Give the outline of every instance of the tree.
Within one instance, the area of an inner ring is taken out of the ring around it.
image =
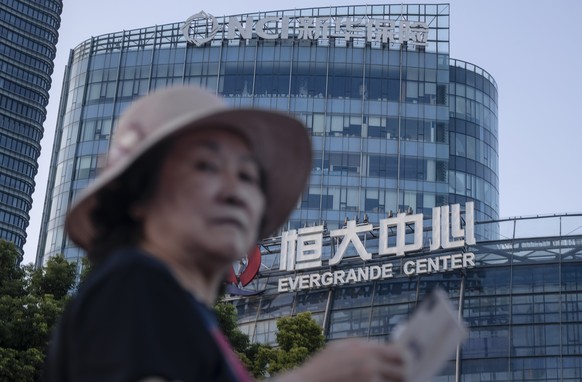
[[[280,348],[286,351],[290,351],[294,348],[305,347],[309,354],[313,354],[324,346],[325,340],[321,326],[313,319],[310,312],[298,313],[295,317],[286,317],[280,318],[277,322],[277,327],[278,331],[276,335],[277,342]]]
[[[277,322],[277,327],[278,331],[276,337],[279,347],[271,349],[260,349],[259,351],[257,363],[267,365],[267,370],[270,375],[286,370],[289,370],[303,363],[310,357],[324,346],[325,340],[321,326],[313,319],[310,312],[298,313],[295,317],[286,317],[280,318]]]
[[[230,341],[233,348],[247,369],[255,378],[259,378],[275,374],[279,372],[291,369],[301,364],[324,346],[325,342],[322,328],[312,317],[310,312],[299,313],[294,317],[283,317],[278,320],[276,337],[278,346],[274,348],[268,345],[251,343],[249,337],[239,329],[237,322],[236,308],[231,304],[220,299],[215,306],[215,312],[221,328],[223,332]]]
[[[25,284],[24,280],[25,272],[19,265],[21,258],[13,243],[4,240],[0,240],[0,295],[14,297],[23,295],[25,291]]]
[[[31,293],[40,296],[47,294],[51,294],[55,299],[59,300],[65,297],[75,284],[76,272],[76,263],[72,263],[66,260],[63,255],[51,257],[44,268],[33,271],[30,283]]]
[[[238,328],[236,309],[232,304],[219,299],[214,308],[220,328],[228,339],[235,352],[239,357],[247,369],[255,378],[259,378],[265,375],[266,364],[257,362],[260,349],[267,348],[271,349],[269,346],[260,344],[251,344],[250,338]]]
[[[214,308],[219,325],[222,331],[229,340],[234,350],[240,354],[244,354],[250,346],[250,338],[242,332],[238,327],[236,309],[232,304],[220,300],[216,303]]]
[[[67,262],[62,256],[50,258],[43,269],[35,269],[33,265],[20,266],[21,257],[12,243],[0,240],[0,381],[36,381],[40,378],[47,344],[53,328],[60,316],[68,299],[68,292],[74,285],[76,264]]]

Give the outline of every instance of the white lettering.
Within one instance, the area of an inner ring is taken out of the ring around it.
[[[344,279],[345,275],[345,271],[339,270],[341,271],[338,271],[334,272],[334,284],[337,285],[340,281],[342,285],[343,284],[345,283]]]
[[[298,25],[299,23],[298,29],[299,33],[297,37],[299,40],[303,39],[305,40],[316,39],[316,28],[313,24],[313,18],[302,17],[297,19]]]
[[[422,274],[427,273],[427,260],[425,259],[421,259],[416,261],[416,273],[418,274]]]
[[[363,281],[367,281],[369,278],[369,267],[365,267],[363,268],[358,268],[358,282]]]
[[[295,31],[297,40],[312,40],[329,38],[330,34],[335,37],[342,38],[348,42],[355,38],[362,38],[369,42],[394,43],[409,43],[419,46],[428,46],[428,35],[429,29],[426,23],[403,20],[399,21],[349,16],[327,17],[310,17],[268,16],[257,20],[254,26],[252,18],[247,16],[245,20],[234,17],[229,17],[227,22],[219,22],[213,15],[201,12],[188,18],[181,28],[183,34],[187,41],[200,46],[213,39],[220,39],[216,34],[219,30],[227,33],[221,35],[228,40],[240,39],[251,40],[255,31],[257,38],[271,40],[279,38],[288,40],[290,28]]]
[[[471,267],[475,267],[475,257],[474,253],[465,253],[463,259],[463,267],[466,268]]]
[[[375,280],[380,278],[382,273],[381,270],[382,269],[378,266],[371,266],[370,269],[370,280]]]
[[[300,275],[293,277],[281,277],[278,281],[278,293],[290,292],[329,286],[334,285],[339,285],[384,279],[393,278],[393,265],[389,263],[380,265],[376,265],[368,267],[350,269],[346,271],[342,270],[337,270],[333,272],[315,273]],[[425,273],[422,269],[418,270],[418,262],[410,261],[405,263],[404,271],[408,276],[412,275]],[[471,259],[469,255],[468,260]]]
[[[322,265],[321,259],[322,253],[323,232],[324,226],[317,226],[315,227],[311,227],[300,229],[298,230],[297,243],[296,265],[296,269],[303,269],[316,268]]]
[[[266,39],[275,39],[279,37],[278,31],[276,31],[277,27],[277,23],[280,17],[270,16],[258,20],[255,26],[257,36]],[[268,32],[265,27],[269,23],[276,23],[273,29],[275,32]],[[229,32],[230,34],[230,29]]]
[[[427,259],[428,261],[428,267],[427,272],[429,273],[438,272],[439,270],[439,259],[438,257],[436,258],[431,258]]]
[[[441,234],[441,207],[432,207],[432,239],[430,242],[430,251],[438,250],[441,246],[440,242]]]
[[[288,39],[289,37],[289,30],[290,20],[288,16],[283,16],[281,19],[281,31],[280,35],[281,39]]]
[[[290,279],[289,281],[290,285],[290,288],[293,292],[293,290],[297,290],[299,285],[299,277],[295,277],[294,279]]]
[[[358,281],[357,280],[357,278],[356,273],[354,269],[349,269],[346,279],[346,283],[350,283]]]
[[[252,21],[249,17],[246,18],[244,27],[242,26],[240,21],[235,17],[229,17],[227,39],[232,40],[238,37],[244,39],[251,39],[253,30]],[[239,33],[237,37],[237,33],[236,35],[237,30]]]
[[[371,253],[368,253],[362,243],[358,236],[358,233],[367,232],[374,230],[372,224],[367,224],[356,226],[356,221],[348,221],[346,227],[346,228],[334,230],[330,232],[330,237],[344,236],[333,258],[329,260],[329,265],[335,265],[339,263],[343,257],[346,250],[350,242],[352,242],[355,249],[362,260],[366,261],[371,259]]]
[[[309,285],[310,288],[320,287],[320,281],[321,275],[317,273],[315,273],[308,275],[310,276]]]
[[[410,42],[414,44],[421,45],[427,45],[428,29],[428,24],[421,22],[409,22],[408,27],[408,31],[407,42]]]
[[[323,286],[329,286],[333,284],[333,273],[329,272],[326,272],[322,275],[321,282]]]
[[[460,228],[460,204],[455,204],[451,206],[451,229],[449,229],[449,206],[445,206],[441,207],[442,214],[441,221],[441,244],[442,248],[446,249],[462,247],[465,244],[463,239],[464,235],[464,230]],[[452,233],[452,240],[449,238]]]
[[[298,231],[294,230],[282,232],[281,241],[280,266],[279,270],[284,270],[291,271],[295,269],[295,253],[297,236],[297,232]]]
[[[299,276],[300,281],[299,285],[299,289],[307,289],[309,286],[309,275],[303,275]]]
[[[404,256],[406,252],[416,251],[422,248],[423,222],[423,214],[416,214],[408,215],[404,213],[398,213],[396,217],[384,219],[380,220],[379,229],[379,255],[394,254],[398,256]],[[396,245],[393,247],[388,247],[389,227],[396,227]],[[414,230],[413,243],[409,244],[406,244],[406,230],[408,224],[412,224]]]
[[[466,268],[470,268],[475,266],[475,257],[474,253],[462,253],[464,254],[444,255],[433,258],[428,258],[408,261],[404,263],[402,271],[405,275],[410,276],[417,274],[428,274],[438,272],[443,272]]]
[[[451,256],[451,269],[458,269],[462,268],[463,258],[463,254],[457,254]]]
[[[467,202],[465,205],[465,229],[461,229],[460,208],[460,204],[455,204],[450,206],[450,219],[449,216],[449,206],[437,207],[433,207],[432,219],[433,223],[432,232],[432,239],[430,245],[430,250],[433,251],[441,247],[445,249],[461,247],[465,245],[472,245],[476,244],[474,226],[474,202]]]
[[[444,255],[439,258],[441,261],[441,265],[442,263],[443,270],[447,270],[448,265],[448,261],[451,257],[451,255]]]
[[[393,277],[392,268],[392,264],[388,263],[389,264],[383,264],[381,268],[382,268],[382,279],[391,278]]]
[[[465,241],[467,245],[472,245],[476,244],[474,225],[474,202],[467,202],[465,205]]]
[[[283,277],[278,280],[278,293],[286,292],[289,291],[289,278]]]
[[[410,276],[414,274],[414,261],[408,261],[404,263],[403,269],[404,273],[408,276]]]
[[[351,38],[364,37],[363,30],[362,32],[358,26],[362,25],[363,17],[360,18],[346,18],[345,22],[345,26],[344,37],[346,41],[350,41]]]
[[[369,19],[367,25],[367,41],[378,41],[384,43],[390,42],[394,42],[397,40],[395,32],[395,23],[391,20],[387,20]]]

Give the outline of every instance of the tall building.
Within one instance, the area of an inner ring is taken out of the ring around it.
[[[349,6],[286,10],[222,17],[200,12],[177,23],[107,34],[86,40],[72,51],[67,71],[51,169],[37,256],[37,265],[59,252],[74,260],[83,254],[63,235],[63,218],[72,199],[93,179],[101,164],[118,117],[132,100],[156,88],[185,83],[201,85],[221,95],[238,108],[249,106],[286,111],[300,118],[311,132],[314,151],[313,169],[310,182],[285,228],[296,228],[323,222],[331,229],[342,226],[346,219],[377,221],[391,213],[409,211],[429,213],[434,206],[474,201],[476,219],[482,220],[498,219],[497,87],[494,80],[484,69],[449,57],[449,4],[409,5]],[[481,234],[494,238],[495,231]]]
[[[40,142],[43,135],[43,123],[45,119],[57,42],[62,8],[62,0],[3,0],[0,4],[0,238],[14,242],[21,254],[24,246],[35,184],[34,180],[38,167],[37,160],[40,154]]]
[[[492,76],[478,66],[449,57],[449,4],[409,4],[401,5],[363,5],[287,10],[221,17],[201,12],[176,23],[96,36],[73,49],[67,68],[37,257],[37,266],[59,252],[74,261],[84,254],[63,235],[63,218],[74,196],[91,182],[101,165],[119,115],[135,98],[171,84],[197,84],[212,90],[237,107],[259,107],[289,112],[304,121],[312,136],[314,159],[310,181],[287,225],[275,237],[263,239],[248,260],[228,275],[234,286],[231,302],[237,307],[240,326],[256,342],[273,343],[277,318],[309,310],[322,327],[327,341],[356,336],[379,342],[388,340],[396,325],[405,321],[430,289],[437,285],[447,291],[457,313],[469,326],[470,336],[434,381],[577,381],[582,379],[582,294],[578,283],[582,278],[582,215],[571,215],[526,219],[499,220],[497,86]]]
[[[475,222],[465,214],[460,216],[465,222],[462,234],[443,246],[450,235],[441,233],[440,247],[433,244],[439,240],[429,219],[423,220],[420,214],[402,214],[398,217],[384,219],[370,227],[363,223],[333,231],[315,227],[286,231],[283,236],[260,242],[261,266],[258,270],[249,266],[231,280],[244,287],[244,295],[232,295],[228,299],[237,309],[240,329],[255,342],[276,344],[277,319],[308,311],[322,327],[327,341],[357,337],[381,343],[389,340],[399,324],[405,324],[432,288],[439,287],[448,293],[454,314],[466,323],[470,333],[457,352],[452,351],[445,367],[431,382],[472,381],[582,381],[582,214],[574,214]],[[414,239],[403,245],[398,245],[398,237],[409,238],[419,231],[424,232],[421,248],[413,248]],[[471,232],[487,231],[486,225],[499,232],[499,240],[489,240]],[[420,343],[434,335],[434,329],[430,335],[419,333]],[[458,214],[450,207],[451,227]]]

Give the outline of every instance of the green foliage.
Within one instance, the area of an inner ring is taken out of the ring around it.
[[[214,308],[220,326],[223,332],[229,340],[232,346],[236,352],[245,354],[250,345],[250,340],[248,336],[241,332],[238,327],[237,320],[236,308],[231,304],[219,301]]]
[[[36,381],[40,379],[42,367],[44,360],[44,356],[43,352],[35,348],[31,348],[24,350],[18,350],[0,347],[0,381]]]
[[[245,366],[254,378],[260,378],[265,376],[267,369],[268,363],[268,359],[260,356],[263,352],[269,351],[271,348],[270,346],[256,343],[252,343],[244,354],[245,358],[241,357]]]
[[[5,296],[22,296],[25,292],[25,272],[19,265],[21,257],[13,243],[4,240],[0,240],[0,295]]]
[[[251,344],[248,335],[244,334],[238,327],[236,309],[232,304],[219,300],[215,305],[214,309],[220,326],[223,332],[228,339],[237,354],[249,372],[256,378],[263,376],[266,368],[256,363],[256,356],[260,348],[268,348],[268,346],[257,344]]]
[[[325,342],[322,329],[312,317],[310,312],[301,313],[294,317],[288,317],[280,318],[277,322],[278,331],[276,335],[278,347],[274,348],[260,344],[251,344],[249,337],[240,331],[237,323],[236,308],[231,304],[220,300],[215,306],[215,311],[221,328],[229,340],[241,360],[248,370],[255,378],[259,378],[275,374],[282,371],[292,369],[306,361],[309,357],[323,347]]]
[[[32,348],[44,349],[49,338],[53,326],[62,312],[64,304],[64,300],[54,300],[51,294],[40,297],[28,295],[26,296],[16,297],[4,296],[0,297],[0,347],[4,347],[22,350]]]
[[[76,270],[76,263],[72,263],[68,261],[61,255],[49,258],[45,268],[35,270],[31,277],[30,287],[33,294],[40,296],[47,294],[53,295],[55,299],[61,299],[65,297],[75,284]]]
[[[295,317],[286,317],[280,318],[277,322],[277,327],[278,331],[276,336],[279,347],[275,349],[266,349],[259,353],[259,363],[266,365],[267,372],[271,375],[283,371],[292,369],[304,363],[307,359],[324,346],[325,342],[322,329],[316,321],[311,316],[310,312],[298,313]]]
[[[322,330],[319,324],[312,319],[310,311],[297,314],[295,317],[286,317],[280,318],[277,322],[277,327],[278,331],[276,335],[277,343],[282,350],[289,352],[295,348],[306,348],[309,354],[312,354],[323,347],[325,341]]]
[[[68,298],[68,292],[74,286],[75,278],[76,264],[70,263],[62,256],[54,257],[48,260],[45,268],[37,269],[32,265],[20,266],[21,257],[12,243],[0,240],[0,381],[35,381],[39,380],[44,362],[44,353],[53,328],[60,316]]]
[[[310,354],[306,347],[294,347],[287,351],[280,348],[261,349],[259,356],[259,363],[266,366],[266,370],[270,376],[283,371],[292,369],[303,363],[309,358]]]

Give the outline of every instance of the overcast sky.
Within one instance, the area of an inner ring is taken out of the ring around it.
[[[582,175],[578,167],[581,162],[582,142],[582,116],[582,63],[580,23],[582,16],[582,2],[575,0],[557,0],[550,2],[519,0],[452,0],[450,14],[450,56],[475,64],[489,72],[496,80],[499,92],[500,191],[500,216],[508,217],[582,212]],[[70,50],[90,37],[113,32],[181,21],[202,10],[217,16],[250,12],[335,5],[376,4],[380,2],[301,0],[272,2],[263,0],[199,2],[190,0],[65,0],[49,103],[41,154],[26,245],[24,263],[34,262],[35,258],[64,69]],[[420,3],[416,1],[387,1],[388,4]]]

